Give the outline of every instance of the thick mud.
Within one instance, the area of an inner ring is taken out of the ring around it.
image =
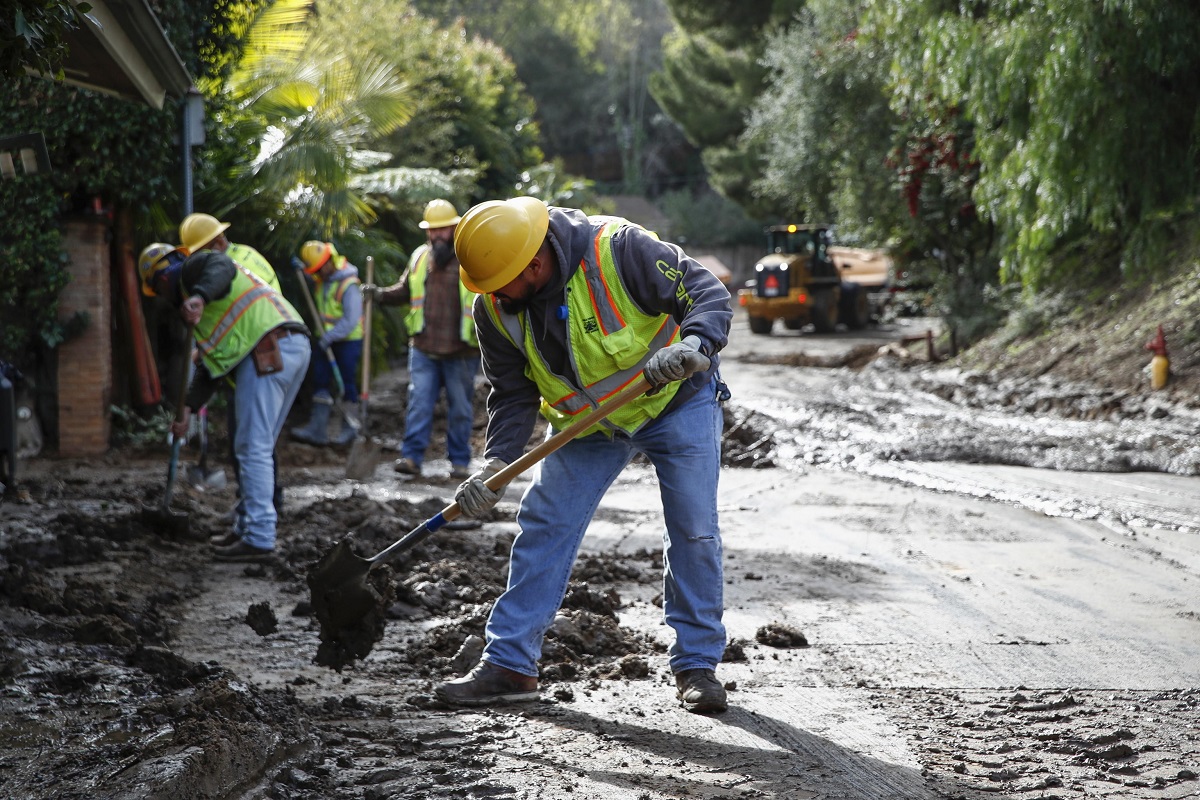
[[[611,797],[817,797],[788,789],[801,746],[776,766],[734,766],[759,759],[748,750],[712,756],[712,777],[632,778],[627,742],[639,742],[649,774],[666,775],[713,744],[697,740],[687,752],[671,750],[677,709],[665,658],[670,639],[660,622],[662,553],[636,545],[580,557],[561,611],[547,635],[541,667],[542,703],[479,714],[451,710],[433,698],[433,684],[468,671],[479,657],[487,611],[505,586],[517,490],[480,525],[455,524],[370,572],[371,608],[358,631],[371,645],[325,639],[307,578],[339,542],[363,558],[377,553],[446,507],[455,486],[436,441],[423,478],[402,480],[385,461],[367,482],[344,479],[347,452],[283,442],[278,451],[286,497],[277,556],[265,564],[213,564],[207,538],[226,532],[235,489],[181,487],[173,507],[188,516],[186,530],[157,524],[143,509],[161,501],[166,453],[121,450],[94,464],[46,459],[28,464],[0,510],[0,796],[19,798],[170,798]],[[846,469],[870,475],[880,465],[946,460],[1089,470],[1156,469],[1178,475],[1200,475],[1196,412],[1137,398],[1031,383],[1015,387],[960,373],[911,369],[896,357],[868,358],[865,350],[815,369],[780,369],[780,360],[745,358],[746,369],[763,366],[762,390],[736,397],[727,408],[723,460],[728,469]],[[1196,784],[1197,744],[1189,747],[1133,732],[1146,718],[1128,709],[1146,707],[1178,728],[1200,720],[1194,689],[1136,695],[1014,690],[1006,694],[911,689],[877,695],[877,704],[922,709],[899,725],[919,746],[920,767],[890,781],[922,788],[915,794],[827,793],[831,797],[1188,797]],[[803,625],[769,617],[753,625],[754,639],[732,637],[725,657],[732,674],[749,665],[786,677],[811,650]],[[402,427],[403,384],[387,375],[375,387],[371,422],[393,459]],[[541,753],[551,740],[612,772],[607,791],[570,772],[555,772]],[[754,588],[786,565],[730,560],[729,579]],[[841,563],[808,564],[814,581],[870,582]],[[654,528],[653,516],[602,510],[596,524]],[[624,708],[632,721],[614,727],[589,716],[600,698]],[[737,508],[723,510],[725,526],[739,526]],[[1099,784],[1149,793],[1092,792]],[[1022,742],[994,733],[1020,725]],[[653,481],[644,468],[633,480]]]

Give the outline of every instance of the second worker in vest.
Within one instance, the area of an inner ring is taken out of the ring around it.
[[[228,255],[234,262],[247,269],[276,291],[282,293],[280,282],[274,268],[264,256],[251,246],[231,241],[226,234],[231,225],[205,213],[191,213],[179,225],[180,249],[184,256],[208,250]],[[244,515],[244,503],[241,490],[240,465],[235,447],[237,426],[236,403],[232,400],[231,384],[227,381],[220,389],[226,393],[226,420],[229,439],[229,453],[238,487],[238,501],[230,516],[235,522]],[[278,479],[277,459],[273,457],[274,493],[274,506],[277,513],[283,512],[283,489]]]
[[[450,704],[475,706],[536,699],[543,637],[560,608],[583,536],[607,489],[636,454],[644,454],[656,470],[663,510],[663,614],[676,636],[668,655],[679,701],[690,712],[720,712],[726,710],[726,691],[714,674],[724,652],[722,548],[718,524],[717,493],[723,419],[719,401],[726,396],[717,374],[717,354],[726,344],[733,314],[728,291],[713,274],[681,250],[626,220],[548,206],[533,197],[477,204],[461,218],[454,243],[467,285],[481,293],[475,311],[485,375],[492,385],[487,404],[486,466],[458,487],[455,498],[465,517],[478,517],[497,503],[504,490],[492,491],[484,481],[524,454],[539,412],[557,429],[565,428],[582,413],[600,406],[643,374],[654,388],[548,455],[535,469],[516,516],[520,530],[512,545],[507,590],[497,599],[487,620],[482,660],[468,675],[436,686],[435,695]]]
[[[426,231],[427,243],[414,250],[404,274],[395,285],[382,289],[368,288],[383,305],[410,305],[405,325],[411,338],[409,353],[409,379],[405,431],[400,456],[393,467],[401,474],[420,475],[432,434],[435,407],[443,388],[447,398],[447,453],[451,466],[450,477],[460,480],[470,475],[471,443],[474,415],[474,385],[480,359],[472,311],[475,295],[463,285],[453,246],[454,233],[460,218],[452,204],[441,198],[428,202],[419,226]]]
[[[304,378],[311,354],[306,327],[297,311],[278,292],[223,253],[202,249],[179,264],[162,259],[142,271],[143,282],[150,294],[166,298],[192,328],[200,358],[179,420],[170,426],[174,436],[186,436],[190,415],[209,400],[222,377],[234,378],[233,399],[237,409],[238,425],[235,441],[244,511],[225,541],[215,542],[217,560],[246,561],[266,559],[274,551],[278,516],[273,503],[274,486],[273,457],[275,444]]]
[[[304,273],[315,280],[315,304],[322,328],[313,362],[313,401],[310,418],[304,426],[290,429],[291,438],[313,445],[329,445],[328,425],[333,403],[331,387],[334,380],[333,370],[325,351],[331,349],[344,391],[343,408],[344,414],[357,414],[359,399],[357,376],[363,345],[363,300],[357,268],[337,252],[332,242],[310,241],[302,245],[300,258],[304,265]],[[357,431],[348,419],[342,418],[339,432],[331,442],[338,445],[350,444]]]

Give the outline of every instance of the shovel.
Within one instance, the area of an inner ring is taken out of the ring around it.
[[[368,409],[372,330],[372,298],[368,296],[364,303],[362,370],[360,393],[360,426],[352,445],[345,473],[347,478],[360,481],[372,477],[380,460],[380,445],[368,437]],[[372,256],[366,256],[367,283],[374,283],[374,260]]]
[[[370,570],[417,545],[448,523],[458,518],[461,512],[455,501],[372,558],[363,558],[353,553],[349,539],[343,539],[320,559],[307,576],[313,609],[320,626],[320,640],[316,663],[338,669],[355,659],[365,657],[382,635],[384,624],[384,596],[368,580]],[[605,405],[588,413],[523,455],[511,464],[486,480],[489,489],[496,491],[586,430],[649,390],[651,386],[642,374]]]
[[[205,404],[198,412],[200,423],[200,457],[198,465],[188,468],[188,479],[190,484],[197,489],[220,489],[226,487],[226,476],[223,469],[208,470],[208,408]]]
[[[156,506],[142,504],[142,520],[157,528],[163,529],[172,534],[186,534],[189,529],[189,518],[187,512],[175,512],[170,507],[177,476],[180,450],[186,437],[178,436],[172,438],[171,449],[165,491],[160,505]],[[188,354],[176,407],[175,422],[181,422],[183,418],[193,352],[193,326],[188,325],[185,340],[188,344]]]
[[[325,355],[329,362],[334,382],[337,390],[334,397],[334,404],[338,413],[357,434],[360,427],[359,421],[352,415],[347,413],[342,402],[345,390],[343,381],[334,355],[331,348],[327,346],[324,350]],[[321,327],[321,317],[317,310],[315,302],[309,289],[303,263],[300,259],[294,257],[291,262],[298,273],[297,277],[309,311],[314,321],[316,326],[313,330],[319,331]],[[315,344],[319,340],[320,335],[309,331]]]

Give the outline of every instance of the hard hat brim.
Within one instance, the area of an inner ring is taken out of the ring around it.
[[[418,224],[418,227],[424,230],[446,228],[456,226],[461,220],[461,216],[455,216],[445,221],[438,221],[435,225],[425,220],[421,220]]]
[[[213,241],[230,227],[231,223],[225,222],[220,222],[212,236],[202,242],[188,243],[182,243],[181,248],[189,253],[193,253],[202,249]]]
[[[516,278],[525,268],[537,253],[545,239],[548,229],[548,208],[545,203],[534,197],[522,196],[505,201],[525,211],[531,223],[527,239],[507,268],[485,280],[476,282],[460,265],[460,279],[469,290],[478,294],[488,294],[502,288]]]

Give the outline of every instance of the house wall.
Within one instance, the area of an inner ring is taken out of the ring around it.
[[[112,314],[111,307],[109,227],[104,220],[80,218],[66,221],[64,228],[64,247],[69,257],[71,281],[60,295],[60,318],[65,320],[80,312],[87,314],[88,322],[82,335],[74,337],[59,346],[57,354],[57,394],[59,456],[82,457],[103,454],[109,449],[113,376],[112,369]]]

